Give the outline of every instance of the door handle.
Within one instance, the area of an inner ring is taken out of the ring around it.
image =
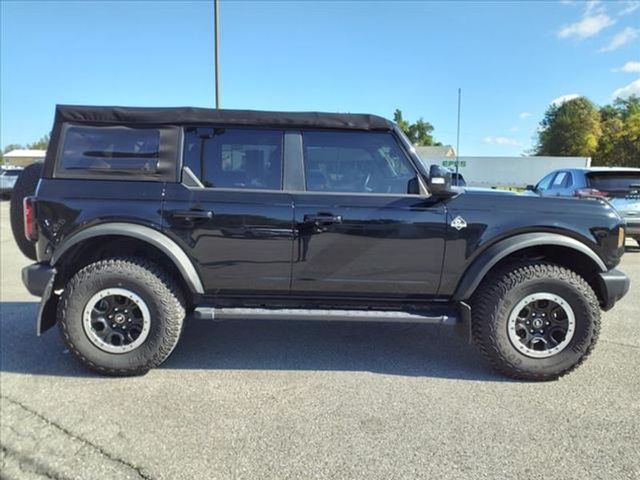
[[[182,219],[187,221],[191,221],[197,219],[212,219],[215,214],[211,211],[197,210],[193,209],[191,210],[179,210],[171,211],[170,214],[171,218]]]
[[[342,223],[342,215],[335,215],[328,213],[320,213],[313,215],[304,215],[304,222],[310,222],[322,225],[337,223]]]

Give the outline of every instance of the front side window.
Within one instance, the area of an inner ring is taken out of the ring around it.
[[[160,146],[160,130],[152,128],[133,128],[121,126],[113,127],[71,126],[66,129],[63,147],[59,162],[59,168],[66,171],[119,172],[156,172],[158,166]]]
[[[184,165],[189,168],[206,188],[230,188],[280,190],[282,179],[282,154],[283,132],[270,130],[211,128],[194,128],[185,129]]]
[[[554,177],[555,173],[551,173],[543,178],[537,185],[536,187],[536,191],[542,192],[547,190],[550,186],[551,182]]]
[[[303,146],[306,187],[307,191],[322,192],[368,193],[387,194],[407,194],[415,180],[416,174],[408,159],[395,140],[392,134],[385,132],[334,132],[308,131],[303,133]]]

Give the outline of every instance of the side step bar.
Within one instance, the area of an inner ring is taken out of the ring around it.
[[[392,322],[401,323],[418,323],[455,325],[460,322],[456,314],[436,314],[426,311],[351,310],[327,309],[284,309],[250,308],[206,307],[199,307],[194,310],[193,317],[197,319],[210,320],[299,320],[334,321]]]

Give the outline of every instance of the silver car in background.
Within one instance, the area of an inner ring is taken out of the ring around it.
[[[12,167],[2,166],[0,169],[0,195],[2,198],[6,198],[10,197],[17,179],[23,169],[20,167]]]
[[[594,167],[592,168],[556,170],[548,174],[535,186],[529,186],[528,190],[542,196],[570,196],[604,198],[617,210],[627,223],[626,234],[640,244],[640,168],[604,167]]]

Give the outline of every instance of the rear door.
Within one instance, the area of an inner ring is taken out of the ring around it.
[[[220,296],[249,293],[284,294],[289,292],[291,259],[293,240],[293,211],[292,196],[282,191],[282,175],[284,156],[284,132],[278,130],[234,128],[188,127],[184,132],[183,167],[182,182],[167,184],[166,198],[163,215],[168,232],[194,260],[199,271],[206,294]]]
[[[445,241],[445,209],[441,202],[419,194],[417,172],[408,157],[391,132],[327,131],[305,131],[301,133],[304,177],[304,190],[294,192],[296,240],[292,268],[292,293],[326,296],[372,297],[421,296],[435,295],[439,285]]]

